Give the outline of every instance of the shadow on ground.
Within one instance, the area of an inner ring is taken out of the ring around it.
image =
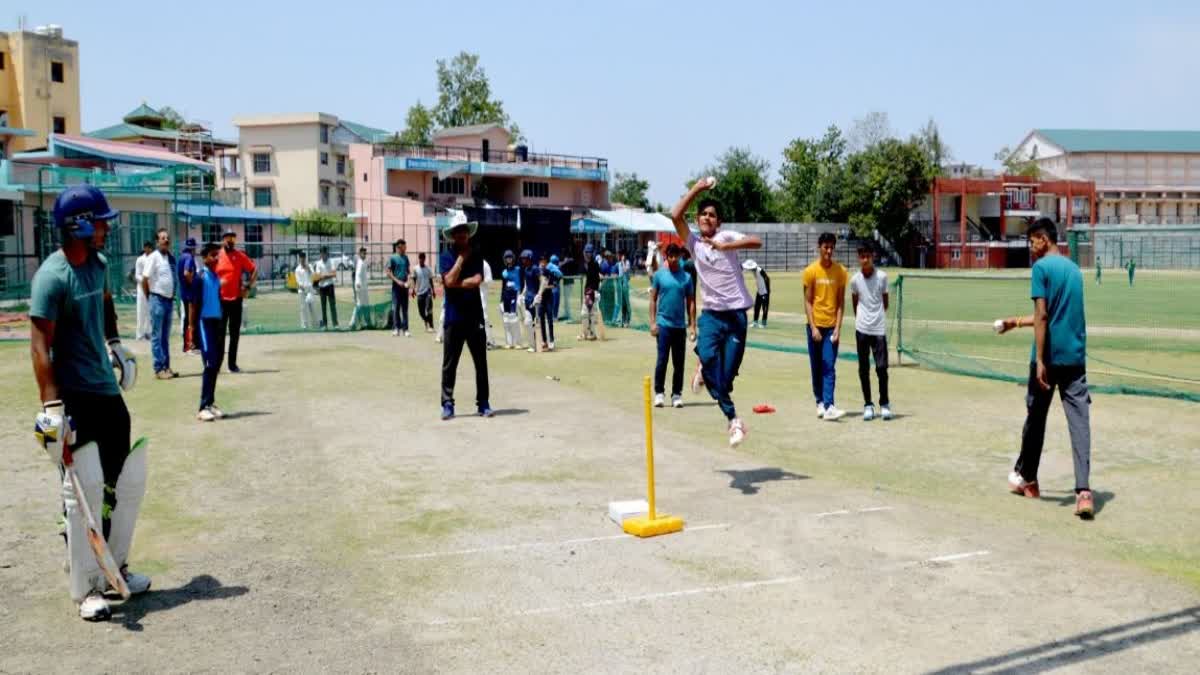
[[[1043,643],[1038,645],[975,661],[957,664],[933,672],[929,675],[945,675],[965,673],[1038,673],[1062,668],[1107,656],[1114,653],[1168,639],[1176,638],[1200,629],[1200,605],[1190,608]]]
[[[730,476],[731,480],[729,487],[740,490],[745,495],[757,494],[760,489],[759,485],[763,483],[788,480],[802,480],[810,478],[806,475],[796,474],[777,467],[766,467],[757,469],[743,470],[719,470],[720,473],[724,473]]]
[[[142,595],[132,598],[113,609],[112,621],[121,623],[127,630],[139,632],[144,629],[140,621],[148,614],[170,610],[194,601],[221,600],[241,596],[250,591],[247,586],[222,586],[220,581],[209,575],[201,575],[195,577],[185,585],[174,589],[152,590]]]

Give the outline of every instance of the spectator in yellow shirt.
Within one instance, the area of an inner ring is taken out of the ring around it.
[[[833,260],[836,237],[833,233],[825,232],[818,239],[818,260],[809,265],[803,273],[806,313],[808,324],[808,342],[813,392],[816,400],[818,418],[830,421],[836,420],[846,414],[835,406],[834,397],[836,378],[836,365],[844,307],[845,292],[848,282],[848,273],[845,267]]]

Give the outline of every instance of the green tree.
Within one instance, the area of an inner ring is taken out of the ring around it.
[[[889,115],[885,112],[873,111],[860,118],[856,119],[851,127],[847,137],[849,152],[856,153],[864,151],[889,138],[894,138],[895,134],[890,124]]]
[[[723,221],[752,223],[777,221],[774,206],[774,196],[769,182],[770,165],[766,160],[756,156],[747,148],[731,147],[716,159],[715,165],[708,167],[688,183],[689,188],[700,177],[713,176],[718,180],[716,186],[705,195],[719,201]],[[694,217],[696,204],[693,204],[690,216]]]
[[[304,234],[312,236],[354,236],[356,229],[356,223],[343,215],[325,212],[318,209],[295,211],[290,217],[290,223],[282,229],[286,231],[297,235]]]
[[[646,211],[650,210],[650,203],[646,195],[649,189],[649,181],[638,177],[636,172],[627,174],[618,172],[615,176],[615,181],[610,191],[610,201],[642,209]]]
[[[397,143],[405,145],[429,145],[432,141],[432,134],[435,124],[432,111],[419,101],[408,109],[406,120],[406,126],[403,132],[395,139]]]
[[[185,119],[180,113],[170,106],[165,106],[157,110],[163,119],[162,124],[162,129],[178,129],[186,123]]]
[[[846,141],[837,127],[830,125],[821,139],[794,139],[784,151],[778,195],[778,209],[781,219],[790,222],[836,222],[843,219],[840,211],[839,194],[842,188],[843,172],[842,165],[846,150]]]
[[[848,222],[859,236],[866,236],[876,229],[896,245],[912,232],[908,217],[913,208],[928,195],[934,170],[920,144],[914,140],[905,141],[889,138],[849,157],[845,165],[845,181],[841,196],[841,208]]]
[[[937,124],[932,116],[913,138],[922,149],[933,168],[936,175],[942,175],[942,166],[953,160],[952,152],[942,138]]]
[[[1035,178],[1040,178],[1040,168],[1036,162],[1037,158],[1036,148],[1032,153],[1030,157],[1026,158],[1021,156],[1014,150],[1008,146],[1004,146],[994,155],[994,159],[1000,162],[1005,174],[1023,176]]]
[[[479,55],[463,51],[448,62],[439,58],[437,62],[436,73],[439,98],[432,111],[433,120],[443,128],[493,123],[501,125],[508,129],[515,142],[523,139],[520,129],[505,112],[502,101],[493,97],[488,78],[484,70],[479,64]]]

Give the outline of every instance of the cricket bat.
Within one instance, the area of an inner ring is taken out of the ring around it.
[[[87,538],[99,566],[111,586],[126,600],[130,599],[131,593],[111,553],[103,534],[88,503],[73,465],[73,458],[65,438],[63,444],[63,463],[66,474],[71,483],[79,508],[84,517]]]

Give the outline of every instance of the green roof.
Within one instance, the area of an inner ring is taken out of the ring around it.
[[[1068,152],[1149,152],[1172,153],[1200,153],[1200,131],[1138,130],[1041,129],[1035,129],[1034,132]]]
[[[129,123],[123,123],[85,133],[86,137],[108,140],[117,140],[138,137],[150,138],[173,141],[180,133],[176,130],[160,130]],[[213,138],[214,143],[232,146],[236,146],[236,142]]]
[[[367,142],[374,142],[377,137],[386,136],[392,136],[393,133],[383,129],[376,128],[342,119],[340,124],[362,139]]]
[[[133,121],[141,119],[156,119],[160,120],[164,117],[159,112],[151,108],[143,102],[140,106],[123,117],[123,121]]]

